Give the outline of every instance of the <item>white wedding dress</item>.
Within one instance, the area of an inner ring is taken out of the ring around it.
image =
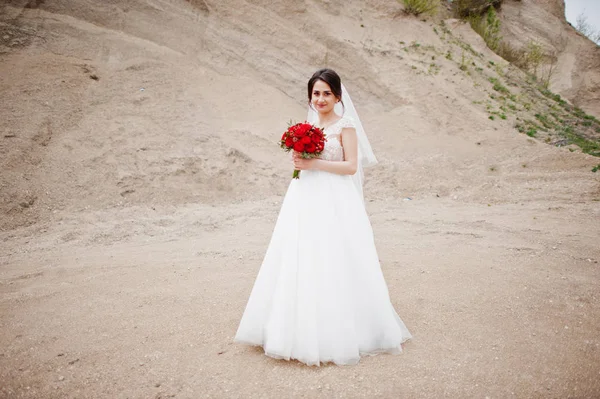
[[[375,247],[372,229],[361,197],[350,176],[310,170],[300,172],[300,179],[292,179],[284,199],[272,237],[235,337],[235,341],[262,346],[267,356],[289,360],[296,359],[308,365],[319,365],[325,362],[332,362],[339,365],[357,364],[362,354],[374,354],[382,352],[398,353],[402,351],[401,344],[412,336],[392,306]],[[344,117],[325,130],[327,140],[321,159],[341,162],[345,156],[339,138],[343,127],[353,127],[353,119]]]

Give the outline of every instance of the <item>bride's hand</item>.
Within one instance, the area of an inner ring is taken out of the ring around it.
[[[294,169],[299,170],[309,170],[314,168],[314,165],[315,159],[304,159],[299,153],[294,151],[293,155],[292,160],[294,167]]]

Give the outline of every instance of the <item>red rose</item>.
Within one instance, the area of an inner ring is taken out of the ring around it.
[[[313,135],[311,137],[313,143],[318,144],[322,139],[323,138],[318,135],[319,134],[313,133]]]
[[[317,148],[314,143],[310,143],[306,145],[306,152],[311,153],[312,153],[316,152]]]
[[[304,124],[301,125],[301,131],[305,134],[307,134],[312,128],[313,127],[309,124],[304,123]]]
[[[285,141],[285,146],[288,147],[292,147],[294,145],[294,141],[293,141],[292,137],[288,137]]]
[[[294,132],[294,136],[298,137],[302,137],[306,135],[306,134],[310,129],[310,125],[302,124],[298,124],[293,127],[295,127]]]
[[[311,141],[310,137],[306,136],[304,136],[301,141],[302,141],[302,143],[306,144],[310,144],[311,142]]]
[[[306,124],[305,127],[306,127],[305,130],[305,135],[310,135],[312,133],[313,129],[313,128],[310,124]]]
[[[299,141],[295,143],[293,147],[295,151],[299,152],[303,152],[304,150],[304,144],[301,142]]]

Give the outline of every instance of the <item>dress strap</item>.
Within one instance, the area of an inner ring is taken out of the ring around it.
[[[344,128],[355,128],[355,124],[354,120],[350,117],[348,116],[344,116],[339,122],[339,126],[340,130]]]

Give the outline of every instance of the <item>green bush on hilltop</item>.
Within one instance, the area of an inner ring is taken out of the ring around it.
[[[404,11],[409,14],[418,15],[422,14],[435,15],[437,12],[440,5],[440,0],[400,0],[404,6]]]
[[[471,15],[467,17],[470,24],[474,31],[478,33],[484,40],[490,49],[494,51],[497,51],[502,39],[500,32],[500,21],[494,7],[489,7],[484,15]]]
[[[456,0],[452,2],[452,8],[455,15],[460,18],[467,18],[473,16],[481,16],[490,8],[498,7],[502,4],[503,0]]]

